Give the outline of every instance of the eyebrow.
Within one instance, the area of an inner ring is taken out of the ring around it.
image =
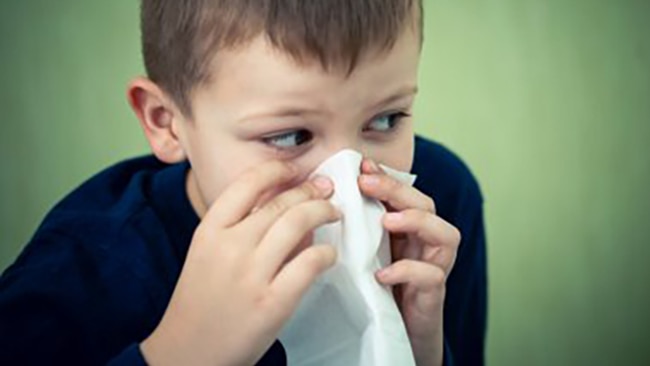
[[[324,113],[317,109],[294,107],[283,107],[278,109],[271,112],[263,112],[249,115],[243,118],[238,122],[245,124],[255,120],[272,117],[276,118],[281,117],[303,117],[306,115],[321,115]]]
[[[264,112],[250,115],[243,118],[238,122],[245,123],[262,118],[275,117],[303,117],[306,115],[322,115],[325,113],[320,110],[315,108],[286,107],[270,112]],[[393,103],[406,97],[417,94],[419,88],[415,85],[410,85],[400,89],[394,94],[374,104],[369,110],[375,110],[379,109],[383,106]]]
[[[402,99],[408,96],[417,94],[418,90],[417,85],[409,85],[411,86],[404,87],[399,90],[394,94],[384,99],[373,105],[372,110],[376,110],[386,105],[393,103]]]

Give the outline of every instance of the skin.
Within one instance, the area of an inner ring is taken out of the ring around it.
[[[390,210],[381,223],[392,235],[393,264],[377,273],[378,282],[392,286],[405,321],[418,365],[441,365],[443,349],[443,309],[445,281],[453,265],[460,236],[459,231],[436,215],[434,201],[414,188],[395,181],[376,167],[378,162],[402,170],[410,170],[413,154],[413,131],[410,113],[416,91],[420,41],[415,32],[406,30],[392,49],[382,55],[367,54],[349,77],[337,71],[326,72],[317,64],[300,65],[267,43],[262,36],[235,50],[221,52],[211,67],[211,81],[196,88],[191,96],[193,117],[189,120],[161,88],[144,77],[133,80],[127,94],[153,151],[160,160],[171,163],[189,159],[193,168],[188,172],[186,190],[191,203],[202,220],[195,233],[180,277],[161,323],[140,346],[149,364],[224,365],[254,364],[271,345],[303,295],[316,278],[335,263],[336,254],[330,246],[309,246],[310,233],[319,226],[340,219],[340,214],[327,200],[334,188],[326,178],[305,179],[318,164],[342,148],[352,148],[364,154],[359,185],[364,195],[381,200]]]

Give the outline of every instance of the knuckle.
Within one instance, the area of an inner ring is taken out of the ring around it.
[[[246,255],[245,251],[241,250],[241,246],[235,245],[222,245],[217,247],[215,251],[217,252],[220,259],[221,263],[226,263],[230,266],[236,268],[241,266],[236,265],[245,261]]]
[[[285,211],[287,209],[287,205],[281,197],[276,197],[270,201],[265,205],[264,209],[268,211],[273,215],[278,215]]]
[[[394,181],[387,177],[381,176],[377,188],[374,192],[377,198],[383,201],[390,201],[392,197],[394,197],[399,188],[398,183]]]
[[[425,202],[425,206],[427,211],[434,213],[436,212],[436,206],[434,200],[429,197],[428,196]]]
[[[308,227],[310,223],[310,217],[309,212],[304,212],[304,210],[299,209],[305,207],[304,205],[298,207],[294,210],[290,210],[285,217],[285,222],[288,227],[292,230],[298,230],[302,231]]]
[[[275,215],[279,215],[296,205],[308,200],[312,199],[318,195],[317,189],[313,184],[305,183],[279,195],[274,198],[266,204],[265,208]]]
[[[284,289],[278,289],[272,286],[267,289],[264,297],[265,299],[261,305],[263,310],[265,314],[269,314],[273,313],[279,315],[279,318],[282,318],[290,316],[291,310],[293,308],[293,304],[292,299],[285,296]]]
[[[291,222],[292,226],[308,229],[321,223],[326,220],[330,219],[338,214],[338,212],[334,206],[328,201],[324,200],[319,200],[315,201],[311,201],[302,203],[289,211],[286,218]]]
[[[315,184],[309,181],[299,186],[297,190],[301,197],[305,199],[311,199],[319,196],[320,192],[318,188],[315,185]]]
[[[446,280],[446,274],[444,270],[436,266],[432,266],[431,277],[432,282],[435,288],[436,287],[437,288],[444,287]]]
[[[418,223],[422,223],[426,222],[429,218],[430,214],[429,212],[417,209],[413,209],[409,211],[411,216],[412,216],[413,220],[417,221]]]
[[[403,188],[402,183],[391,177],[387,175],[383,175],[381,176],[380,177],[380,181],[383,186],[383,188],[389,191],[392,191]]]
[[[412,221],[411,226],[413,226],[416,234],[418,238],[422,240],[427,241],[430,236],[430,232],[435,224],[435,221],[432,222],[429,212],[414,209],[409,211],[409,215]]]
[[[308,250],[304,251],[305,270],[308,270],[309,275],[314,276],[318,275],[322,271],[329,266],[330,262],[329,257],[326,252],[330,248],[320,247],[313,247]]]
[[[248,173],[249,177],[248,179],[245,175],[231,184],[229,187],[234,191],[238,193],[238,194],[242,194],[259,191],[261,186],[260,182],[261,182],[260,178],[254,177],[252,173]]]
[[[393,272],[402,276],[409,276],[412,271],[411,267],[410,263],[411,264],[409,260],[401,260],[399,261],[394,263],[393,266]]]
[[[305,231],[309,225],[309,216],[302,209],[303,205],[299,205],[294,207],[287,210],[283,215],[279,217],[276,224],[281,228],[281,230],[293,236],[297,233],[301,233]]]
[[[199,224],[194,232],[192,241],[196,241],[201,242],[207,241],[211,238],[215,236],[215,229],[212,225],[208,225],[206,221],[204,221]]]
[[[462,240],[462,234],[460,230],[456,227],[452,225],[450,232],[451,241],[455,248],[459,247],[460,244]]]

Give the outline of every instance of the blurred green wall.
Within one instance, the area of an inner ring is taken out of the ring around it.
[[[650,150],[646,146],[650,133],[650,3],[646,0],[567,0],[427,1],[426,45],[422,62],[421,93],[416,111],[421,132],[446,144],[466,160],[480,180],[485,196],[489,243],[490,291],[488,358],[491,365],[646,365],[650,356],[646,343],[650,338],[650,221]],[[89,175],[122,158],[147,152],[146,144],[123,98],[127,79],[141,72],[137,25],[137,1],[5,0],[0,5],[0,152],[3,158],[0,179],[0,270],[13,260],[49,207]]]

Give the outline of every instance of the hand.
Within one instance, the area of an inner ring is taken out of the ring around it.
[[[413,187],[402,183],[387,175],[371,160],[365,159],[362,164],[359,186],[364,195],[380,200],[387,206],[387,213],[383,219],[383,225],[391,234],[391,250],[393,258],[392,264],[376,273],[376,278],[381,284],[394,286],[393,291],[406,325],[417,365],[442,365],[443,349],[443,310],[445,291],[445,283],[455,261],[457,250],[461,238],[459,230],[435,214],[435,205],[433,200]]]
[[[340,214],[326,199],[333,191],[332,182],[324,178],[309,181],[262,201],[271,191],[296,180],[297,171],[286,163],[269,162],[246,173],[227,188],[211,207],[196,230],[181,274],[167,309],[158,327],[140,346],[148,363],[154,365],[237,365],[254,364],[273,343],[282,327],[297,306],[303,294],[319,275],[335,263],[336,253],[333,247],[328,245],[310,245],[310,240],[305,240],[316,227],[340,219]]]

